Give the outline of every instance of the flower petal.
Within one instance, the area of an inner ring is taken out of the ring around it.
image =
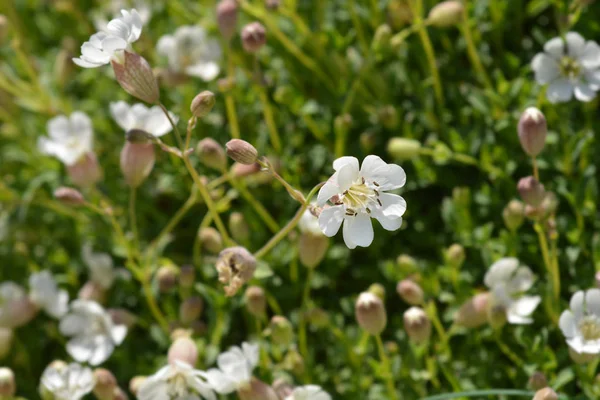
[[[510,289],[514,290],[515,293],[528,291],[532,286],[534,282],[534,277],[532,271],[528,267],[524,266],[518,268],[510,280],[509,285]]]
[[[320,189],[317,198],[317,204],[322,207],[332,197],[336,195],[341,194],[337,180],[338,176],[338,172],[335,172],[329,179]]]
[[[339,187],[339,193],[343,193],[351,187],[354,182],[358,179],[358,170],[354,168],[353,164],[347,164],[339,169],[336,173],[338,174],[337,178],[337,182]]]
[[[64,115],[60,115],[48,121],[47,126],[47,130],[49,135],[52,139],[59,140],[63,140],[67,138],[70,134],[70,122],[68,118]]]
[[[111,115],[117,124],[123,129],[127,131],[131,129],[130,124],[130,117],[129,119],[130,108],[129,104],[123,101],[116,102],[112,102],[109,106]]]
[[[222,394],[228,394],[236,391],[235,382],[231,380],[228,376],[218,369],[211,369],[206,372],[205,376],[208,382],[217,393]]]
[[[521,316],[528,316],[532,314],[539,304],[542,298],[538,296],[523,296],[514,302],[511,308],[517,314]]]
[[[382,205],[381,210],[382,214],[387,217],[397,218],[403,216],[405,212],[407,207],[405,199],[401,196],[389,193],[380,193],[379,199]]]
[[[486,274],[484,278],[484,282],[487,287],[492,288],[495,286],[507,283],[510,279],[518,267],[519,263],[518,259],[510,257],[511,258],[503,258],[495,262],[490,268]]]
[[[214,80],[218,76],[220,72],[220,68],[218,64],[214,62],[202,62],[190,66],[185,69],[185,73],[188,75],[198,77],[207,82]]]
[[[343,167],[347,165],[351,165],[352,167],[356,172],[357,175],[359,171],[359,163],[357,158],[349,156],[344,156],[334,160],[333,165],[333,170],[338,171]]]
[[[577,331],[575,318],[573,314],[570,310],[565,310],[561,315],[559,321],[559,326],[565,337],[570,338],[576,335]]]
[[[576,59],[577,59],[583,54],[585,46],[585,39],[579,34],[575,32],[568,32],[565,36],[567,47],[567,51],[568,55]]]
[[[559,64],[555,59],[549,56],[544,53],[539,53],[532,59],[532,69],[535,75],[535,80],[540,84],[547,84],[554,80],[560,76]]]
[[[585,294],[586,312],[596,315],[600,317],[600,289],[596,288],[588,290]]]
[[[573,92],[573,87],[572,83],[568,80],[564,78],[560,78],[550,83],[547,89],[547,96],[548,100],[552,103],[567,102],[572,98]]]
[[[372,243],[374,236],[371,220],[369,215],[365,213],[360,213],[355,216],[345,218],[343,226],[343,237],[348,247],[352,249],[357,246],[367,247]]]
[[[176,41],[174,36],[170,35],[163,35],[159,40],[156,47],[159,54],[170,58],[174,56],[174,52],[176,51]]]
[[[569,307],[574,316],[576,321],[578,321],[582,318],[584,311],[584,300],[585,296],[583,291],[577,291],[571,298]]]
[[[144,124],[144,130],[149,133],[156,137],[160,137],[166,134],[172,130],[172,127],[168,119],[162,110],[159,106],[152,106],[146,113]],[[173,117],[175,116],[168,113]]]
[[[359,174],[371,182],[375,182],[378,186],[379,190],[383,191],[392,190],[404,186],[406,179],[406,175],[403,169],[399,166],[395,164],[387,164],[379,156],[369,155],[363,161],[362,166]]]
[[[574,88],[574,94],[576,99],[583,102],[588,102],[594,99],[596,95],[596,93],[592,88],[590,85],[583,83],[578,83]]]
[[[86,59],[82,57],[83,58],[72,58],[72,61],[77,65],[84,68],[96,68],[104,65],[108,63],[100,62],[93,62]]]
[[[345,212],[343,204],[338,206],[334,206],[323,209],[318,219],[319,226],[321,230],[325,236],[331,237],[337,234],[344,219]]]
[[[591,69],[600,68],[600,46],[596,42],[592,41],[588,41],[585,46],[583,53],[579,58],[579,62],[583,65],[583,67],[587,69]]]
[[[555,37],[547,42],[544,46],[544,51],[552,57],[558,61],[564,54],[564,40],[560,37]]]
[[[259,358],[259,345],[257,344],[253,344],[245,342],[243,342],[242,345],[242,350],[246,359],[251,367],[254,368],[257,364],[258,366]]]
[[[372,213],[372,217],[376,218],[383,228],[389,231],[395,231],[401,227],[403,221],[402,217],[388,217],[384,215],[378,210],[374,210]]]

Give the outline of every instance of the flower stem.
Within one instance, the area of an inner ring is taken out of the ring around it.
[[[168,111],[165,106],[161,103],[158,103],[159,106],[167,117],[169,121],[173,128],[174,134],[176,138],[178,145],[182,152],[186,150],[185,149],[183,141],[180,133],[176,125],[172,119]]]
[[[386,384],[390,399],[395,400],[399,399],[398,393],[395,388],[389,360],[386,354],[380,335],[374,335],[376,341],[380,359],[382,366],[384,370]]]
[[[135,187],[130,187],[129,206],[129,214],[130,226],[132,231],[133,237],[133,243],[135,248],[139,248],[139,242],[137,222],[136,213],[136,203],[137,191]]]
[[[534,178],[539,181],[539,173],[538,168],[537,161],[535,157],[532,157],[532,162]]]
[[[278,232],[280,228],[278,224],[269,213],[265,208],[252,194],[244,185],[245,184],[239,182],[234,178],[229,175],[227,175],[229,179],[230,183],[253,208],[270,230],[274,233]]]
[[[282,149],[281,140],[274,119],[274,117],[269,98],[264,87],[257,83],[258,92],[263,108],[263,113],[266,124],[269,132],[271,143],[276,152],[280,154]]]
[[[237,116],[236,108],[234,99],[229,90],[225,94],[225,103],[227,116],[229,123],[230,132],[232,138],[240,138],[240,131]],[[229,79],[234,79],[235,69],[232,54],[232,50],[230,44],[228,44],[227,49],[227,74]]]
[[[306,329],[306,313],[308,304],[310,300],[310,294],[311,284],[313,273],[314,268],[308,268],[302,299],[301,306],[301,314],[299,324],[299,332],[298,336],[299,348],[300,353],[305,360],[308,356],[307,344]]]
[[[471,62],[478,76],[480,81],[484,84],[487,89],[493,90],[493,87],[489,78],[482,64],[473,40],[471,29],[469,24],[468,7],[465,3],[463,10],[463,22],[460,27],[462,33],[466,43],[467,47],[467,52]]]
[[[282,184],[292,198],[302,204],[306,202],[306,200],[302,194],[302,193],[297,190],[291,186],[288,182],[277,173],[266,158],[262,160],[257,160],[258,163],[266,170],[276,179]]]
[[[560,300],[560,279],[558,275],[558,268],[553,266],[550,256],[548,244],[544,229],[537,221],[534,225],[534,229],[537,233],[544,264],[546,268],[548,274],[550,275],[552,288],[553,290],[554,304],[558,305]],[[556,322],[558,319],[553,306],[552,309],[552,315],[549,316]]]

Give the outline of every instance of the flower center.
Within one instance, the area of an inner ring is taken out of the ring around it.
[[[376,205],[382,206],[381,202],[379,199],[379,192],[378,190],[379,184],[373,181],[371,186],[363,177],[361,177],[351,185],[350,188],[343,193],[340,200],[344,205],[346,209],[346,215],[351,216],[355,216],[360,212],[365,212],[370,214],[372,208],[378,206]]]
[[[170,386],[169,391],[169,395],[173,396],[176,398],[184,396],[188,394],[188,388],[186,380],[184,374],[176,374],[169,382]]]
[[[600,319],[594,315],[590,315],[583,318],[579,324],[579,329],[582,335],[585,340],[596,340],[600,339]]]
[[[578,62],[572,58],[564,55],[560,61],[559,65],[561,74],[566,77],[573,79],[579,77],[581,72],[581,68]]]

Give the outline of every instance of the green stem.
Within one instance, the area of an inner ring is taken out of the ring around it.
[[[367,55],[369,52],[369,46],[366,37],[362,28],[358,14],[355,7],[354,0],[348,0],[348,8],[352,22],[354,26],[360,47],[363,55]]]
[[[129,206],[129,212],[130,226],[132,231],[133,237],[133,243],[135,248],[139,248],[139,242],[137,222],[136,213],[136,197],[137,191],[135,187],[130,187]]]
[[[473,40],[472,34],[469,22],[468,7],[466,0],[463,9],[463,22],[460,27],[462,33],[466,43],[467,47],[467,52],[470,60],[480,81],[484,84],[487,89],[493,90],[493,87],[489,78],[482,64]]]
[[[534,178],[539,181],[539,173],[538,168],[537,161],[535,157],[532,157],[532,162]]]
[[[183,142],[182,137],[176,125],[172,119],[168,111],[165,106],[161,103],[158,103],[159,106],[167,117],[171,125],[172,125],[175,137],[178,144],[179,149],[183,152],[185,151],[184,143]]]
[[[263,113],[266,124],[269,132],[271,143],[273,147],[277,153],[281,153],[282,147],[280,136],[277,129],[273,113],[270,102],[265,89],[261,84],[257,84],[259,95],[263,108]]]
[[[234,178],[228,175],[231,184],[254,209],[259,216],[271,231],[274,233],[278,232],[280,228],[278,224],[269,213],[265,208],[252,194],[244,185],[245,184],[239,182]]]
[[[549,249],[544,229],[541,224],[536,222],[534,225],[534,229],[537,233],[544,264],[546,268],[547,272],[550,276],[554,299],[553,303],[558,306],[560,299],[560,279],[557,273],[558,272],[557,268],[554,268],[551,261]],[[554,305],[552,308],[553,311],[551,317],[553,321],[557,322],[558,318],[554,310]]]
[[[524,364],[524,361],[507,346],[502,340],[498,331],[496,334],[495,332],[495,340],[498,346],[503,353],[515,364],[519,367],[522,368]]]
[[[301,305],[301,314],[299,324],[299,335],[298,333],[299,349],[300,353],[305,360],[308,356],[307,342],[306,331],[306,313],[308,304],[310,300],[310,294],[311,284],[313,273],[313,268],[308,268],[307,276],[305,282]]]
[[[389,396],[390,399],[395,400],[399,399],[398,393],[395,388],[391,368],[390,363],[385,351],[380,335],[374,335],[375,338],[382,366],[384,370],[386,384]]]
[[[231,136],[233,138],[240,138],[240,132],[235,103],[234,99],[229,90],[225,94],[225,101],[227,117],[228,118]],[[227,50],[227,71],[229,79],[234,79],[235,69],[233,58],[231,55],[232,51],[231,47],[232,46],[228,45]]]

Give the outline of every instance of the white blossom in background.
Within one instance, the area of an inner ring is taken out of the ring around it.
[[[537,82],[542,85],[548,85],[546,95],[550,102],[555,103],[570,101],[573,96],[578,100],[587,102],[592,100],[600,88],[600,46],[594,41],[586,41],[582,36],[575,32],[568,32],[564,39],[560,37],[553,38],[544,45],[544,52],[537,54],[532,61],[532,67]]]
[[[138,391],[137,396],[138,400],[161,400],[165,399],[180,400],[198,400],[202,399],[213,400],[217,400],[211,386],[206,382],[205,373],[202,371],[196,370],[187,363],[176,360],[174,364],[170,364],[162,368],[153,375],[148,377],[142,384]]]
[[[110,103],[110,111],[113,118],[120,127],[126,131],[136,129],[141,130],[156,137],[160,137],[171,131],[172,127],[168,119],[159,106],[154,106],[148,109],[144,104],[138,103],[131,106],[127,103],[123,101]],[[173,114],[169,112],[169,114],[176,124],[178,118]]]
[[[0,327],[7,328],[15,328],[23,325],[30,321],[35,316],[36,310],[35,305],[30,300],[24,288],[17,284],[11,281],[0,282]]]
[[[93,13],[93,20],[94,26],[98,31],[102,31],[106,29],[109,21],[106,17],[107,15],[113,17],[118,18],[121,10],[133,7],[137,12],[140,18],[142,25],[145,26],[150,20],[152,16],[152,10],[151,5],[145,0],[135,0],[131,1],[123,0],[110,0],[105,8]]]
[[[571,297],[569,309],[564,311],[561,315],[559,321],[559,325],[571,349],[580,354],[600,354],[600,289],[595,288],[585,291],[578,291]]]
[[[306,385],[294,389],[291,395],[287,396],[284,400],[332,400],[331,396],[326,392],[319,386],[315,385]]]
[[[99,365],[109,358],[116,346],[120,345],[123,341],[127,332],[127,327],[124,325],[118,325],[114,324],[109,314],[97,303],[93,301],[83,300],[74,300],[71,304],[69,313],[62,318],[60,322],[59,328],[62,334],[71,338],[67,344],[67,351],[77,362],[86,362],[92,365]]]
[[[324,235],[319,225],[318,217],[314,215],[311,209],[315,207],[312,204],[304,213],[299,221],[298,226],[301,232],[308,233],[317,236]]]
[[[67,291],[59,289],[55,279],[49,271],[45,270],[41,272],[32,274],[29,278],[29,285],[30,289],[29,296],[31,301],[39,308],[44,310],[49,315],[54,318],[59,319],[67,312],[68,308],[69,295]]]
[[[252,377],[252,372],[259,360],[259,346],[256,344],[251,344],[244,342],[241,347],[233,346],[227,351],[219,355],[217,359],[217,364],[218,368],[209,369],[206,373],[206,377],[209,383],[218,394],[229,394],[239,389],[249,387]]]
[[[367,247],[372,243],[374,235],[371,218],[376,218],[385,229],[391,231],[397,230],[402,225],[402,216],[406,210],[406,202],[401,196],[384,192],[405,186],[406,174],[400,166],[386,163],[379,156],[369,155],[364,159],[360,170],[358,160],[354,157],[342,157],[335,160],[332,166],[336,172],[332,176],[319,191],[317,202],[319,206],[324,206],[329,200],[333,205],[322,210],[318,220],[321,230],[326,236],[331,237],[335,235],[343,224],[343,238],[348,248],[353,249],[358,246]]]
[[[79,66],[86,68],[94,68],[109,64],[111,60],[120,58],[123,50],[130,49],[132,43],[140,37],[142,29],[142,21],[139,14],[134,8],[130,10],[121,10],[122,15],[108,22],[106,28],[92,35],[89,40],[81,46],[81,56],[78,58],[73,58],[73,62]]]
[[[220,72],[220,68],[218,62],[221,57],[222,52],[218,40],[214,39],[208,38],[206,31],[200,26],[182,26],[177,29],[173,35],[166,35],[161,37],[157,44],[157,52],[162,55],[168,58],[169,67],[172,71],[201,78],[205,81],[210,81],[216,78]]]
[[[53,362],[45,369],[41,378],[40,386],[43,393],[52,394],[55,400],[78,400],[82,398],[93,390],[95,383],[94,376],[91,369],[82,366],[76,363],[67,364],[60,362]]]
[[[83,246],[82,253],[82,257],[90,271],[90,280],[96,283],[105,289],[109,289],[112,285],[116,277],[116,272],[114,268],[112,257],[106,253],[94,253],[90,244],[88,243]]]
[[[69,117],[62,115],[56,117],[47,122],[47,129],[49,137],[40,137],[38,141],[38,148],[42,153],[56,157],[64,164],[68,166],[74,165],[87,153],[92,151],[93,145],[93,131],[91,119],[83,112],[77,111],[72,113]]]
[[[507,321],[512,324],[529,324],[533,321],[530,316],[539,304],[541,300],[540,296],[528,296],[522,295],[533,286],[534,278],[532,271],[527,266],[520,266],[519,260],[515,258],[502,258],[494,263],[487,272],[484,278],[484,283],[490,290],[492,305],[503,308],[506,313]]]

